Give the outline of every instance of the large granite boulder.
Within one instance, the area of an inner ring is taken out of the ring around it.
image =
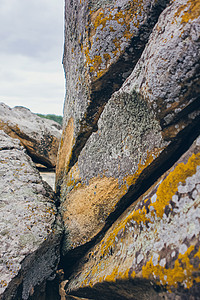
[[[97,130],[97,121],[106,104],[113,92],[119,89],[126,78],[131,73],[141,54],[160,13],[166,6],[169,0],[142,0],[138,1],[122,0],[113,0],[83,1],[76,0],[72,1],[65,1],[65,47],[63,61],[66,77],[66,97],[64,109],[64,127],[59,154],[57,173],[58,180],[62,182],[62,174],[70,169],[76,161],[79,154],[85,143],[92,132]]]
[[[28,109],[24,107],[17,106],[12,109],[3,103],[0,103],[0,129],[7,133],[10,136],[14,138],[18,138],[26,149],[28,153],[32,158],[36,162],[40,163],[50,168],[55,167],[57,159],[57,153],[60,139],[61,135],[61,126],[57,123],[53,121],[41,118],[32,112]]]
[[[0,228],[0,299],[5,300],[18,299],[22,300],[31,299],[45,299],[39,297],[45,287],[46,281],[54,278],[60,255],[60,245],[62,234],[59,217],[56,207],[53,191],[41,178],[32,161],[20,144],[19,140],[10,137],[2,131],[0,131]]]
[[[151,188],[126,210],[107,232],[104,237],[86,256],[71,277],[68,284],[66,283],[66,294],[98,300],[103,299],[107,300],[136,299],[199,299],[200,291],[200,179],[200,135],[190,148],[173,166],[169,171],[165,172]]]
[[[200,87],[199,65],[200,55],[199,22],[199,1],[178,0],[172,2],[161,14],[156,25],[142,54],[132,73],[126,80],[120,89],[112,95],[105,107],[97,124],[98,130],[90,135],[84,147],[74,162],[74,166],[69,169],[66,164],[64,173],[62,173],[59,165],[57,171],[57,189],[60,193],[62,204],[61,209],[66,231],[63,250],[64,254],[71,250],[80,248],[90,242],[108,228],[112,222],[154,182],[164,172],[180,157],[199,133],[200,111],[199,97]],[[73,133],[73,122],[70,122],[70,132],[64,129],[63,133],[65,137],[61,142],[59,161],[62,166],[62,155],[67,159],[72,144],[81,143],[82,135],[77,138]],[[65,105],[65,123],[64,128],[69,128],[68,117],[69,110],[73,109],[77,111],[76,102],[72,103],[67,99]],[[106,87],[102,86],[102,98],[107,92]],[[74,97],[69,87],[69,97]],[[97,16],[102,9],[98,7]],[[99,104],[93,101],[93,107]],[[76,83],[76,79],[71,78],[72,82]],[[72,73],[69,68],[68,76]],[[105,29],[102,23],[100,28]],[[135,48],[138,45],[135,40]],[[83,108],[82,113],[86,112]]]

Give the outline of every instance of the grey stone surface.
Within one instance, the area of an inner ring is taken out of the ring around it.
[[[21,290],[21,299],[25,300],[29,298],[30,294],[34,294],[34,288],[55,274],[60,255],[60,243],[62,231],[60,226],[53,192],[49,186],[43,181],[30,158],[26,153],[24,148],[20,144],[19,140],[10,137],[0,130],[0,299],[6,300],[15,299],[16,294]]]
[[[160,126],[158,121],[155,119],[153,111],[149,109],[145,102],[136,94],[121,93],[119,94],[115,93],[109,101],[104,110],[98,122],[98,131],[92,134],[78,158],[78,167],[82,183],[89,184],[89,180],[100,175],[102,176],[118,178],[119,186],[125,183],[127,176],[135,174],[138,170],[140,165],[144,165],[149,158],[148,155],[154,155],[154,160],[168,143],[163,140]]]
[[[107,103],[97,123],[97,130],[91,134],[77,158],[77,163],[70,169],[65,165],[61,181],[59,181],[59,170],[57,184],[60,188],[61,202],[63,203],[61,207],[66,230],[66,238],[64,246],[66,252],[90,241],[108,224],[110,215],[114,213],[119,213],[120,209],[128,206],[135,197],[159,172],[161,167],[178,154],[192,136],[196,137],[199,130],[200,105],[199,98],[199,71],[200,43],[198,37],[199,20],[198,1],[191,2],[187,0],[177,0],[172,2],[161,14],[145,48],[133,71],[118,91],[114,93]],[[70,104],[66,102],[66,109],[72,110]],[[76,142],[72,133],[71,137],[73,146]],[[68,157],[63,145],[63,157]],[[102,91],[106,94],[106,88]],[[88,207],[84,211],[84,205]],[[73,107],[77,108],[75,102]]]
[[[123,82],[130,74],[139,58],[144,47],[161,11],[167,6],[168,0],[162,0],[152,1],[146,0],[134,1],[124,0],[118,1],[114,0],[110,1],[76,1],[65,1],[65,48],[63,61],[66,77],[66,96],[64,108],[64,129],[73,121],[73,128],[69,131],[63,132],[63,140],[70,140],[70,146],[68,150],[64,149],[65,154],[65,159],[61,159],[62,155],[62,146],[65,142],[61,143],[59,163],[58,179],[61,179],[64,169],[71,168],[89,136],[92,132],[96,130],[96,124],[105,104],[109,99],[114,91],[118,90]]]
[[[155,26],[141,57],[132,73],[121,88],[121,92],[136,92],[144,98],[153,111],[163,130],[163,136],[167,139],[173,137],[196,118],[200,113],[200,101],[199,97],[200,89],[200,42],[199,38],[200,26],[199,5],[198,1],[180,0],[182,1],[173,1],[160,16],[158,22]]]
[[[0,129],[4,131],[9,135],[14,138],[18,138],[22,144],[27,150],[32,159],[45,165],[49,167],[55,167],[57,159],[57,155],[58,147],[61,135],[61,126],[57,123],[53,121],[41,118],[32,112],[28,109],[24,107],[15,107],[12,109],[3,103],[0,103]]]
[[[107,232],[101,241],[93,247],[80,263],[78,268],[74,272],[66,288],[66,292],[72,295],[94,299],[179,299],[199,299],[200,289],[199,281],[200,277],[199,269],[200,257],[200,221],[199,217],[200,211],[200,136],[187,152],[175,163],[171,169],[163,174],[153,186],[122,214]]]

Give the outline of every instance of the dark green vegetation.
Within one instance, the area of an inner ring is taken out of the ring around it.
[[[37,114],[39,117],[49,119],[54,121],[60,124],[61,126],[62,124],[63,117],[58,115],[50,114],[45,115],[37,113]]]

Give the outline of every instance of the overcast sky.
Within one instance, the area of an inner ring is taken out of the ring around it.
[[[62,64],[64,24],[63,26],[64,4],[64,0],[0,0],[0,102],[3,102],[12,107],[18,105],[24,106],[35,112],[48,114],[49,113],[57,114],[61,115],[63,111],[64,93],[64,74]]]

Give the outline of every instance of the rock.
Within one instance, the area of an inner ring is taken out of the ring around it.
[[[153,30],[148,43],[132,73],[124,83],[120,90],[114,93],[106,105],[97,124],[99,129],[90,135],[70,172],[67,166],[61,180],[58,166],[57,187],[60,193],[62,203],[61,212],[63,217],[66,233],[64,241],[63,254],[85,246],[105,231],[116,218],[133,202],[158,179],[161,174],[171,167],[184,151],[188,148],[199,133],[200,112],[199,99],[199,77],[200,41],[197,35],[200,19],[198,9],[199,5],[198,1],[177,0],[172,2],[161,14],[158,21]],[[74,135],[66,134],[67,147],[71,147],[70,141],[74,140]],[[68,117],[66,110],[73,106],[66,100],[65,121]],[[67,158],[68,152],[61,142],[61,151]],[[62,157],[58,157],[62,165]]]
[[[55,173],[53,172],[46,172],[42,171],[41,173],[40,171],[40,174],[43,180],[47,182],[51,187],[54,191],[55,189]]]
[[[200,68],[199,64],[200,58],[199,26],[200,22],[199,0],[192,1],[188,0],[173,2],[161,15],[158,22],[155,26],[145,49],[133,72],[122,87],[121,92],[130,92],[134,91],[144,98],[148,105],[154,113],[162,128],[162,134],[165,140],[170,140],[195,119],[200,113],[199,97],[200,89]]]
[[[25,153],[25,149],[21,145],[19,140],[10,137],[2,131],[0,131],[0,189],[1,193],[0,198],[0,294],[0,300],[20,299],[25,300],[30,296],[34,297],[36,290],[45,284],[46,280],[53,280],[60,257],[60,244],[62,236],[62,231],[55,203],[54,195],[51,189],[41,178],[29,156]]]
[[[95,299],[199,299],[200,291],[200,221],[199,217],[200,213],[200,135],[187,152],[175,163],[171,169],[163,174],[153,186],[125,211],[106,233],[102,240],[89,251],[72,275],[66,288],[67,294],[79,297]]]
[[[102,0],[94,1],[83,1],[76,0],[72,1],[65,1],[65,46],[63,62],[66,76],[66,97],[64,111],[64,128],[59,153],[59,159],[57,169],[57,175],[58,181],[62,182],[62,174],[70,169],[77,160],[78,155],[92,132],[97,130],[97,121],[112,93],[120,88],[125,79],[130,75],[141,54],[160,13],[166,6],[169,0],[140,0],[135,1],[123,0],[119,1],[115,0],[106,1]]]
[[[3,103],[0,103],[0,129],[7,133],[10,136],[14,138],[18,138],[26,149],[28,153],[32,158],[36,162],[38,162],[50,168],[55,167],[57,159],[57,153],[60,139],[61,135],[61,126],[57,123],[53,121],[41,118],[26,108],[17,106],[12,109]]]

